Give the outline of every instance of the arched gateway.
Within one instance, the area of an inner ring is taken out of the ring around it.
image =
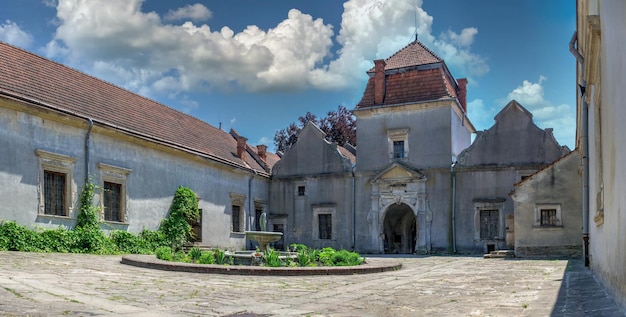
[[[368,216],[368,220],[372,234],[372,245],[378,245],[378,251],[386,253],[429,253],[431,248],[430,239],[430,228],[432,220],[432,212],[428,209],[426,189],[426,176],[397,162],[392,164],[374,177],[371,182],[371,207]]]

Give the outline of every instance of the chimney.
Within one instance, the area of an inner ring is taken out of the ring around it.
[[[467,112],[467,96],[466,98],[467,92],[466,87],[468,82],[466,78],[462,78],[457,80],[458,87],[457,96],[462,108],[465,113]]]
[[[257,145],[257,154],[264,162],[266,159],[266,154],[267,146],[265,145]]]
[[[374,61],[375,65],[374,70],[375,70],[374,85],[374,101],[375,105],[379,105],[383,103],[385,95],[385,85],[386,87],[385,78],[385,68],[386,64],[384,60],[380,59]]]
[[[244,136],[239,136],[237,139],[237,155],[240,159],[245,160],[246,146],[246,144],[247,138],[243,137]]]

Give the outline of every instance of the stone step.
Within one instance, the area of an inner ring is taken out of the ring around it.
[[[484,254],[483,258],[511,258],[515,257],[515,251],[513,250],[495,250],[497,251],[492,251],[488,254]]]

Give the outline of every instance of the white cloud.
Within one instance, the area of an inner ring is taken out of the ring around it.
[[[536,124],[543,128],[553,128],[555,136],[561,145],[565,144],[572,145],[574,140],[576,123],[575,112],[572,106],[565,104],[555,105],[544,98],[544,90],[542,83],[548,79],[544,76],[540,75],[538,82],[534,83],[525,79],[520,86],[517,87],[507,95],[507,100],[516,100],[533,114],[533,118]]]
[[[230,119],[230,123],[232,126],[235,122],[236,123],[237,120],[236,117],[234,117]]]
[[[24,48],[28,48],[32,43],[33,39],[32,35],[27,32],[22,30],[16,23],[9,20],[7,20],[4,24],[0,24],[0,40],[15,46]]]
[[[204,21],[210,19],[212,16],[212,12],[208,8],[201,4],[197,3],[192,5],[187,5],[176,10],[171,10],[164,16],[164,20],[169,21],[175,21],[189,19],[193,21]]]
[[[263,136],[258,140],[256,144],[259,145],[273,145],[273,139],[268,137]]]
[[[143,94],[168,94],[182,92],[208,91],[213,89],[230,90],[238,86],[248,91],[285,91],[311,88],[322,89],[338,89],[360,86],[365,79],[364,71],[372,67],[372,60],[389,56],[409,43],[416,28],[420,40],[433,49],[463,76],[481,75],[489,70],[485,60],[469,50],[478,32],[476,28],[466,28],[457,33],[451,30],[437,37],[431,34],[433,18],[421,8],[423,2],[410,0],[350,0],[345,3],[339,32],[335,38],[334,26],[294,9],[289,11],[285,19],[272,28],[264,30],[252,24],[238,34],[227,26],[214,30],[205,24],[199,25],[193,22],[209,19],[212,11],[199,3],[168,12],[163,18],[156,13],[142,11],[143,0],[59,0],[57,7],[58,26],[54,39],[46,45],[48,57],[63,57],[68,64]],[[180,25],[167,24],[162,21],[177,21],[183,19],[191,19]],[[336,52],[330,52],[334,39],[341,48]]]

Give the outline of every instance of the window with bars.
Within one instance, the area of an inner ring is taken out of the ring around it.
[[[103,191],[104,219],[105,221],[120,222],[122,221],[122,185],[117,183],[109,182],[105,181]]]
[[[540,226],[545,227],[551,227],[556,226],[559,224],[557,214],[557,210],[555,209],[541,209],[540,213]]]
[[[499,237],[499,210],[480,210],[480,238],[490,240],[488,239],[493,239]]]
[[[44,214],[60,216],[67,216],[65,205],[66,189],[66,174],[63,173],[44,170]]]
[[[404,145],[404,141],[393,141],[393,158],[404,158],[405,156]]]
[[[332,214],[318,214],[318,222],[319,230],[318,228],[319,235],[318,239],[324,239],[328,240],[332,239]]]
[[[242,225],[241,219],[242,221],[241,212],[241,206],[236,205],[232,205],[231,214],[231,221],[232,229],[231,227],[232,232],[243,232]]]
[[[306,192],[306,187],[303,185],[301,185],[297,187],[297,192],[298,196],[305,196]]]

